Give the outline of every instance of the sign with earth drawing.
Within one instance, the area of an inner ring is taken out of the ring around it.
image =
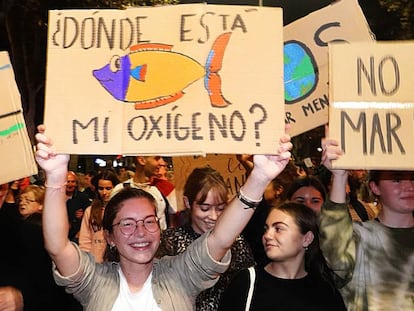
[[[49,23],[45,123],[49,135],[53,137],[58,152],[82,154],[139,154],[184,155],[215,153],[229,154],[240,153],[276,153],[279,137],[284,133],[283,64],[283,33],[282,12],[281,8],[223,5],[190,4],[168,6],[131,8],[126,10],[68,10],[50,11]]]
[[[328,86],[328,42],[345,42],[372,41],[371,33],[363,13],[356,0],[342,0],[312,13],[284,27],[284,65],[285,109],[285,122],[290,125],[290,135],[295,136],[324,124],[328,122],[329,101]]]

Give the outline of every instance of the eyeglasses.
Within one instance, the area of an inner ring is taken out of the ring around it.
[[[159,224],[159,220],[155,215],[151,215],[149,216],[148,216],[143,219],[136,220],[132,218],[128,218],[122,219],[117,223],[112,225],[113,226],[119,226],[119,228],[122,234],[126,235],[130,235],[134,234],[138,226],[138,223],[142,222],[142,224],[146,231],[152,233],[156,232],[160,229]]]

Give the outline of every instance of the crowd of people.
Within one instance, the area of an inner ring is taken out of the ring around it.
[[[36,160],[46,179],[35,179],[31,176],[2,185],[0,189],[0,225],[3,253],[0,260],[0,310],[167,310],[261,310],[414,310],[414,171],[390,171],[340,170],[332,168],[332,162],[343,155],[336,140],[329,137],[323,138],[320,168],[312,174],[303,172],[295,163],[290,152],[292,146],[288,135],[281,137],[279,146],[275,146],[276,155],[237,155],[246,170],[247,178],[235,197],[230,197],[228,187],[219,172],[211,166],[195,168],[187,178],[183,191],[184,217],[177,217],[178,207],[174,183],[166,174],[166,161],[160,156],[135,156],[135,171],[127,173],[106,169],[82,174],[68,170],[69,155],[55,154],[52,142],[43,125],[38,127]]]

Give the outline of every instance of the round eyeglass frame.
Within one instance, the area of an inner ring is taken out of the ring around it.
[[[149,215],[142,219],[135,220],[134,218],[125,218],[121,219],[118,223],[113,224],[112,227],[117,226],[118,226],[122,234],[126,235],[127,236],[133,235],[136,231],[140,222],[142,222],[143,227],[146,231],[150,233],[154,233],[160,230],[159,222],[159,218],[157,216],[153,215]],[[148,228],[147,226],[151,225],[145,221],[147,221],[152,218],[155,220],[154,226],[154,230]],[[134,223],[134,226],[136,226],[132,229],[134,230],[130,229]],[[127,232],[124,230],[132,230],[131,232]],[[126,224],[125,221],[130,221],[130,223]],[[129,224],[129,227],[125,226]]]

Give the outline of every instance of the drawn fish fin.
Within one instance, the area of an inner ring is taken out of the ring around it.
[[[147,64],[143,64],[145,65],[141,65],[134,67],[136,68],[131,69],[131,76],[135,79],[141,82],[145,82],[147,70]]]
[[[175,101],[182,97],[184,93],[185,92],[181,91],[177,93],[176,94],[158,98],[151,100],[140,102],[136,102],[135,104],[135,108],[136,110],[145,109],[149,109],[161,106]]]
[[[154,50],[171,51],[173,46],[173,45],[158,43],[144,43],[142,44],[138,44],[130,47],[130,53],[134,53],[146,50]]]
[[[208,92],[210,98],[210,102],[213,107],[226,107],[232,103],[223,97],[221,90],[221,77],[216,73],[211,73],[205,77],[205,87]]]
[[[206,74],[204,84],[210,98],[210,102],[213,107],[225,107],[231,104],[222,94],[221,87],[221,78],[218,73],[222,66],[222,62],[224,54],[226,48],[231,35],[231,32],[220,34],[214,42],[207,58],[206,65],[205,64]]]
[[[231,32],[221,34],[219,37],[217,37],[213,44],[206,61],[205,67],[208,72],[212,72],[216,73],[220,70],[222,66],[222,62],[224,54],[226,48],[231,35]]]

